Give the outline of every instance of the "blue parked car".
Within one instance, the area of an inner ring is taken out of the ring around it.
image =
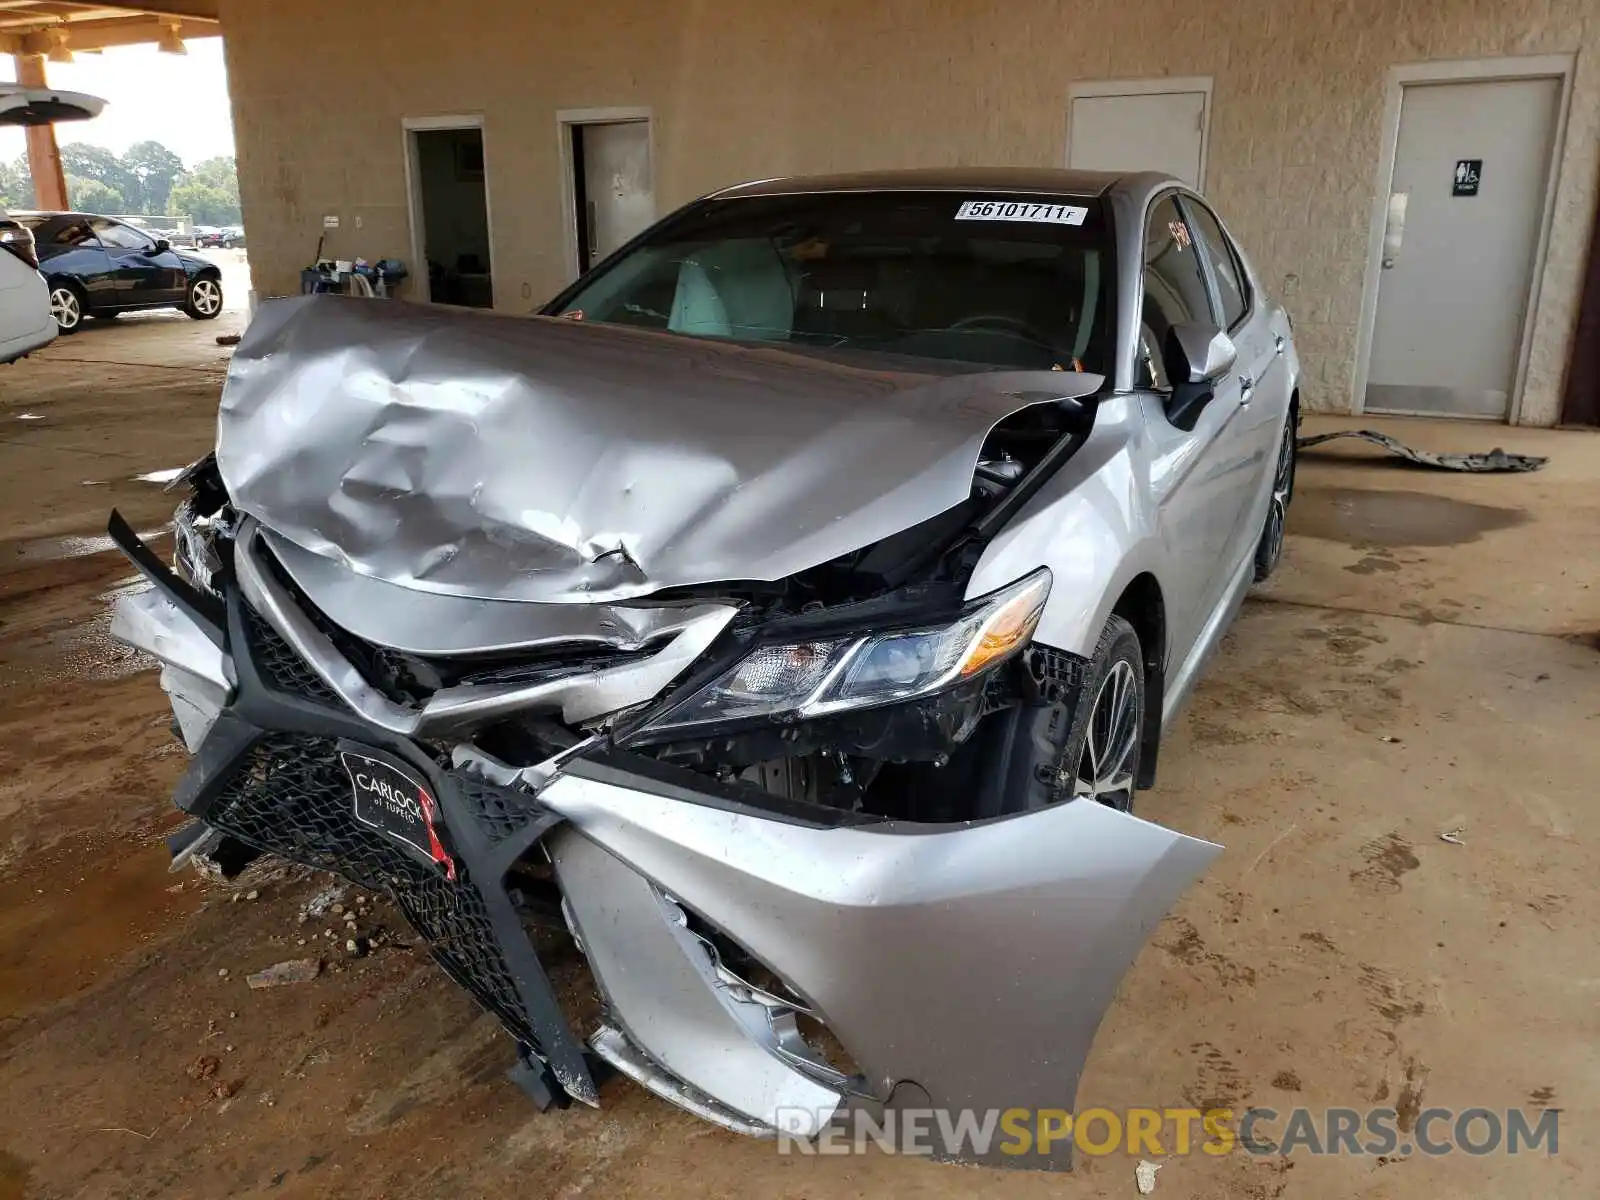
[[[77,331],[85,317],[111,317],[123,312],[177,307],[196,320],[211,320],[222,312],[223,298],[219,267],[202,257],[174,250],[169,242],[114,218],[80,213],[16,213],[15,218],[33,231],[40,272],[48,283],[52,316],[63,335]]]

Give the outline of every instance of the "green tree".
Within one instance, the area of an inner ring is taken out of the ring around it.
[[[128,206],[121,192],[97,179],[85,179],[69,173],[66,177],[69,204],[76,210],[94,214],[114,214],[127,211]]]
[[[167,207],[168,215],[187,217],[196,224],[211,225],[235,225],[240,223],[240,205],[234,159],[230,157],[217,157],[202,161],[179,178],[173,186]]]
[[[121,158],[121,164],[126,173],[139,184],[137,194],[124,192],[128,202],[140,212],[153,214],[166,212],[174,182],[184,171],[182,160],[173,152],[159,142],[148,140],[133,144]]]
[[[118,195],[120,202],[119,207],[125,209],[128,195],[138,189],[138,180],[132,176],[117,155],[103,147],[85,143],[69,143],[59,148],[64,174],[81,180],[98,182]]]
[[[34,194],[28,160],[25,155],[10,164],[0,161],[0,207],[12,210],[25,210],[34,208]]]
[[[217,226],[239,224],[240,208],[236,197],[231,197],[224,191],[201,182],[192,180],[178,183],[173,189],[168,204],[168,215],[186,217],[195,224]]]
[[[235,160],[232,156],[218,156],[198,162],[190,171],[190,175],[199,181],[237,195],[237,180]]]

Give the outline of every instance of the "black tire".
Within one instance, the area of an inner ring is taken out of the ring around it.
[[[223,305],[223,295],[219,276],[209,274],[200,276],[190,281],[182,308],[187,315],[196,320],[211,320],[220,315]]]
[[[1296,415],[1292,409],[1280,440],[1280,452],[1275,465],[1272,492],[1255,556],[1254,578],[1257,583],[1268,578],[1280,562],[1283,550],[1288,508],[1292,500],[1296,469],[1297,449],[1297,426]]]
[[[83,294],[77,286],[63,278],[48,282],[51,314],[61,335],[70,335],[81,329],[85,317],[90,314]]]
[[[940,767],[919,763],[884,766],[883,772],[900,776],[897,785],[916,800],[902,815],[923,819],[985,819],[1032,811],[1086,796],[1127,812],[1138,783],[1147,723],[1145,666],[1139,636],[1128,621],[1117,615],[1110,616],[1088,660],[1040,646],[1029,651],[1024,667],[1038,696],[1034,702],[1019,702],[990,714],[948,763]],[[1132,719],[1134,739],[1116,773],[1119,786],[1099,792],[1077,785],[1086,764],[1085,752],[1095,728],[1095,707],[1115,674],[1128,685],[1126,710]]]
[[[1091,799],[1122,811],[1130,811],[1138,778],[1145,720],[1146,682],[1142,649],[1137,633],[1128,621],[1114,613],[1107,621],[1085,675],[1084,685],[1077,698],[1061,761],[1064,798]],[[1099,746],[1104,760],[1094,769],[1092,750]]]

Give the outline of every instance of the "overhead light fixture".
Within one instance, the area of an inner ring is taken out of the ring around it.
[[[169,22],[163,24],[161,33],[157,41],[157,48],[159,52],[182,55],[187,55],[187,48],[180,34],[181,27],[178,22]]]
[[[69,35],[66,29],[57,27],[48,30],[50,45],[46,55],[48,61],[56,63],[70,63],[74,61],[73,51],[67,45]]]

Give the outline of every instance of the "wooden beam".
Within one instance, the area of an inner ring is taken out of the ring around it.
[[[115,46],[143,44],[156,42],[168,26],[175,27],[181,38],[188,39],[221,36],[221,27],[216,21],[186,18],[162,18],[146,15],[70,22],[52,29],[66,31],[68,50],[85,52]],[[53,44],[50,31],[37,31],[20,36],[21,49],[11,52],[32,55],[47,54]]]
[[[33,181],[36,207],[45,211],[64,210],[69,207],[64,173],[52,124],[26,127],[25,132],[30,173]],[[30,88],[46,88],[45,60],[42,55],[17,55],[14,59],[17,83]]]
[[[219,0],[145,0],[141,3],[136,0],[107,0],[103,3],[97,3],[95,7],[111,9],[125,9],[132,12],[161,14],[215,21],[219,20]]]
[[[97,11],[104,13],[115,12],[115,6],[109,6],[96,0],[0,0],[0,13],[13,14],[3,19],[14,22],[21,22],[31,18],[53,20],[76,12]]]

